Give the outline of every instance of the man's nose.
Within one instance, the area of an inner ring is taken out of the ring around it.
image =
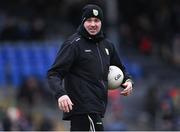
[[[92,21],[91,24],[91,26],[95,26],[96,25],[94,21]]]

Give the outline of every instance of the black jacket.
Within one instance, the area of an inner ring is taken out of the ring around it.
[[[50,87],[54,92],[57,99],[63,95],[68,95],[73,103],[73,110],[68,113],[64,113],[63,120],[70,120],[71,115],[75,114],[94,113],[99,113],[103,117],[106,109],[107,101],[107,97],[108,87],[107,77],[110,65],[115,65],[121,68],[125,76],[124,81],[131,77],[126,73],[124,66],[122,64],[112,43],[106,39],[101,33],[98,38],[91,38],[85,35],[82,31],[77,33],[76,33],[70,37],[67,41],[64,42],[61,48],[58,53],[54,63],[51,68],[48,72],[48,79]],[[64,85],[62,85],[62,81],[64,78]]]

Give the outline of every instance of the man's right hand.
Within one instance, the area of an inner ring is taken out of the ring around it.
[[[61,111],[62,110],[64,112],[70,112],[68,111],[72,110],[72,108],[73,104],[68,96],[69,95],[64,95],[60,97],[59,97],[58,101],[58,105]]]

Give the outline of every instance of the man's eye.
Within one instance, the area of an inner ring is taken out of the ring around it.
[[[99,19],[95,19],[94,22],[99,22],[100,20]]]

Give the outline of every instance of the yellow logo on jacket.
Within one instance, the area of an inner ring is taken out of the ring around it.
[[[109,50],[106,48],[105,47],[106,54],[109,55]]]

